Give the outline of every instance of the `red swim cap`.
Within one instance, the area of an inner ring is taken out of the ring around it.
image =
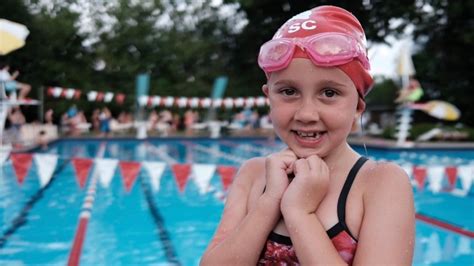
[[[335,6],[320,6],[294,16],[280,27],[273,37],[273,39],[286,38],[302,38],[323,33],[341,33],[351,36],[360,46],[364,52],[366,52],[366,39],[364,31],[360,23],[356,17],[346,10]],[[364,68],[360,60],[355,59],[342,65],[337,65],[353,82],[359,94],[363,97],[369,92],[373,84],[373,80],[368,70]],[[293,58],[298,57],[308,58],[308,56],[302,49],[296,49]]]

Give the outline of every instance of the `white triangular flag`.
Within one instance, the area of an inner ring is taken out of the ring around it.
[[[164,162],[154,162],[146,161],[142,164],[149,174],[151,187],[154,192],[158,192],[160,187],[160,183],[161,177],[165,169],[166,165]]]
[[[210,107],[210,106],[212,102],[213,101],[209,98],[203,98],[201,102],[201,104],[203,108],[207,108]]]
[[[106,188],[108,187],[114,175],[116,168],[118,164],[118,160],[116,159],[104,159],[98,158],[96,159],[95,160],[95,164],[94,175],[98,175],[99,180],[103,187]]]
[[[1,166],[5,163],[9,156],[11,150],[11,146],[7,146],[5,145],[4,147],[0,147],[0,166]],[[1,172],[1,168],[0,170]]]
[[[159,96],[153,96],[152,99],[152,106],[155,107],[159,105],[160,105],[161,99],[161,97]]]
[[[223,102],[222,98],[215,98],[217,99],[213,99],[212,103],[212,107],[220,108],[222,105],[222,100]]]
[[[263,106],[265,106],[266,102],[266,98],[264,97],[257,97],[256,101],[256,105],[260,107]]]
[[[55,98],[56,98],[60,97],[63,89],[60,87],[54,87],[52,93]]]
[[[186,106],[188,102],[188,98],[186,97],[180,97],[177,102],[178,106],[181,108],[187,107]]]
[[[216,165],[210,164],[193,164],[192,167],[193,178],[195,183],[197,186],[201,195],[207,193],[209,188],[209,185],[210,181],[214,174],[216,169]]]
[[[88,101],[95,101],[97,97],[97,93],[98,95],[97,91],[90,91],[87,93],[87,97]]]
[[[474,176],[474,166],[472,165],[461,165],[463,166],[458,166],[458,176],[459,176],[461,180],[462,188],[465,191],[469,191],[471,187]]]
[[[74,97],[75,93],[75,89],[71,88],[67,88],[69,89],[66,89],[65,97],[68,99],[72,99]]]
[[[174,103],[174,97],[170,96],[166,97],[166,98],[164,102],[164,105],[167,107],[172,107]]]
[[[245,106],[248,107],[254,107],[255,105],[255,99],[254,97],[250,97],[246,99],[245,100]]]
[[[48,184],[53,174],[57,164],[58,156],[54,154],[47,154],[35,153],[33,158],[35,162],[38,169],[38,171],[40,186],[43,187],[47,184]]]
[[[143,107],[147,105],[149,96],[145,95],[140,95],[142,96],[139,96],[138,100],[139,106]]]
[[[113,92],[106,92],[104,96],[104,102],[111,102],[113,98],[114,94]]]
[[[189,103],[190,107],[195,108],[199,106],[199,103],[200,99],[196,97],[192,97],[194,98],[191,98]]]
[[[243,106],[245,101],[244,98],[240,97],[235,99],[234,100],[234,106],[237,107],[241,107]]]
[[[437,193],[441,190],[442,186],[443,177],[444,177],[445,168],[442,166],[429,166],[428,169],[428,180],[429,182],[428,189],[433,192]]]
[[[233,107],[234,103],[234,100],[231,98],[225,98],[223,102],[223,103],[225,107],[225,108],[229,109]]]

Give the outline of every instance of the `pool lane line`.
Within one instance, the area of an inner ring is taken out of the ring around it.
[[[147,149],[147,151],[151,152],[151,153],[156,155],[163,161],[168,164],[174,164],[178,163],[177,160],[172,157],[165,151],[164,152],[165,146],[159,145],[161,146],[157,146],[148,141],[146,141],[144,142]]]
[[[79,217],[79,220],[71,249],[68,260],[68,266],[74,266],[79,265],[83,244],[85,240],[87,229],[88,222],[90,218],[93,205],[94,201],[95,201],[97,182],[99,175],[96,169],[95,169],[92,177],[88,186],[86,196],[84,199]],[[105,151],[106,143],[102,141],[95,157],[96,158],[103,158]]]
[[[158,230],[158,235],[160,240],[162,244],[165,255],[168,262],[174,265],[181,265],[178,259],[177,254],[170,238],[170,235],[166,228],[164,220],[160,212],[158,207],[155,203],[151,191],[149,187],[140,175],[140,181],[142,190],[145,196],[146,201],[148,205],[150,213],[156,226]]]
[[[421,213],[416,213],[415,215],[416,219],[424,222],[441,228],[461,235],[466,236],[470,238],[474,238],[474,231],[472,231],[462,228],[459,226],[431,217]]]
[[[65,166],[69,163],[70,159],[65,159],[62,164],[57,167],[48,183],[43,187],[41,188],[33,195],[30,198],[25,204],[18,215],[13,219],[12,223],[8,229],[3,232],[0,238],[0,249],[2,249],[6,243],[9,237],[10,237],[21,227],[27,223],[28,219],[29,212],[34,206],[43,196],[46,190],[52,185],[56,178],[56,175],[63,170]]]
[[[193,143],[189,141],[182,141],[183,144],[191,146],[193,149],[218,157],[220,157],[238,164],[241,164],[250,158],[245,158],[237,156],[224,152],[210,148],[207,147],[202,145]]]

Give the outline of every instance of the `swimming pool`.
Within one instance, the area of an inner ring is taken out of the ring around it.
[[[35,151],[25,156],[14,156],[0,170],[0,216],[1,226],[0,247],[0,265],[25,265],[38,264],[61,265],[78,262],[82,265],[197,265],[201,256],[219,221],[227,187],[233,174],[241,162],[250,157],[264,155],[283,148],[281,142],[269,143],[264,139],[152,139],[141,141],[127,139],[119,140],[61,140],[55,143],[46,151]],[[474,194],[469,183],[472,178],[472,172],[467,172],[474,163],[474,150],[402,150],[368,149],[368,156],[375,159],[395,161],[412,173],[415,193],[415,204],[418,213],[414,265],[472,265],[474,261],[473,243],[474,237]],[[455,178],[451,173],[446,175],[446,169],[455,169]],[[362,155],[366,151],[360,147],[355,147]],[[417,188],[416,184],[422,184],[423,189]]]

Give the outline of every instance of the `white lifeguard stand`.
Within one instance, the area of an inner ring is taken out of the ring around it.
[[[11,144],[4,143],[4,132],[5,122],[11,107],[15,106],[24,105],[38,105],[40,101],[34,100],[18,100],[16,90],[13,90],[10,94],[8,98],[6,94],[5,83],[4,81],[0,81],[0,166],[7,159],[12,148]]]

